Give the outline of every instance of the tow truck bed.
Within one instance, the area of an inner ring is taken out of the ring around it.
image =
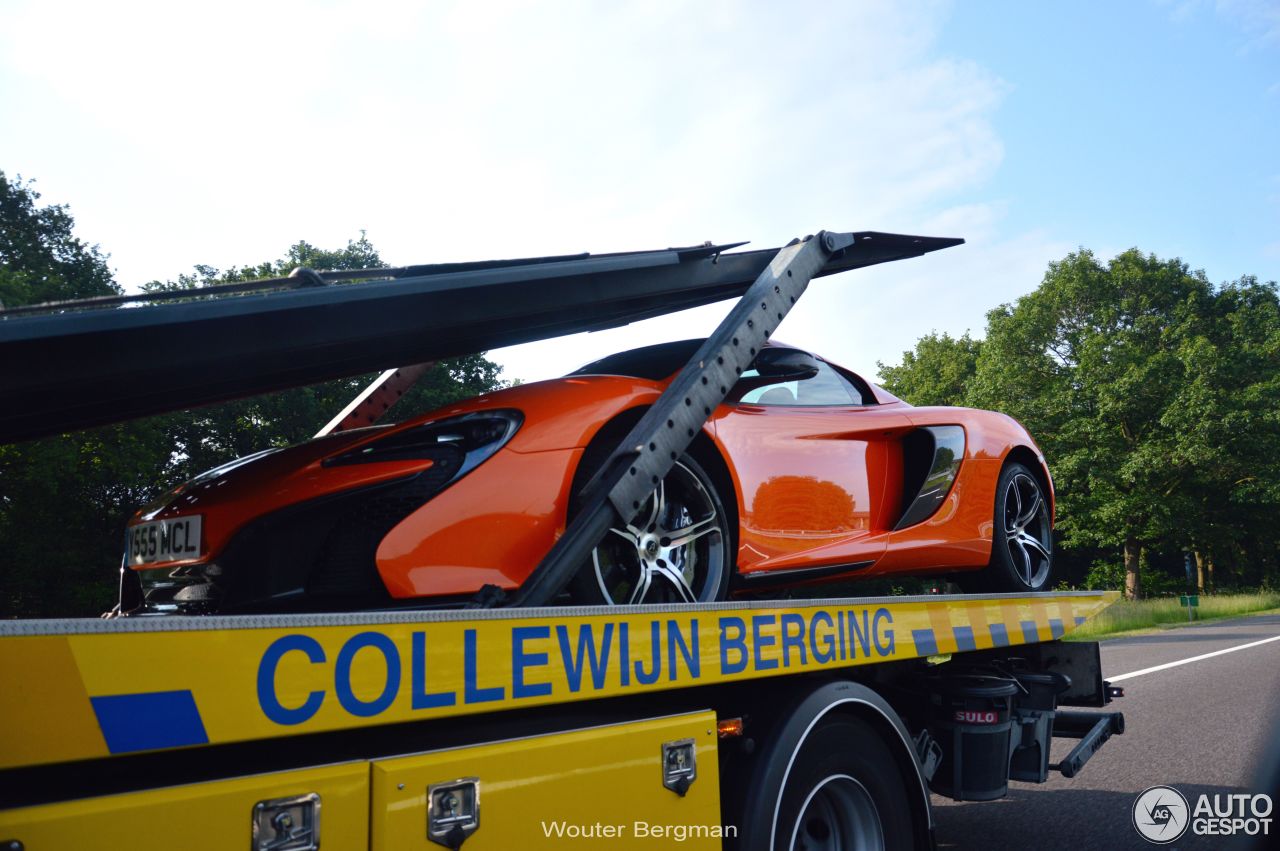
[[[472,849],[551,845],[569,836],[640,845],[656,837],[636,831],[686,830],[693,847],[761,847],[763,826],[750,818],[749,789],[768,786],[767,767],[799,758],[798,728],[847,711],[864,720],[903,772],[910,800],[877,804],[909,808],[915,847],[929,847],[928,771],[938,769],[940,731],[918,721],[929,708],[912,690],[972,657],[981,666],[1021,658],[1090,675],[1088,657],[1057,641],[1114,600],[1115,593],[1066,592],[1029,596],[937,596],[603,608],[6,622],[0,625],[0,668],[11,687],[0,692],[0,841],[0,848],[163,848],[178,834],[185,849],[240,847],[254,834],[259,849],[351,848],[465,847]],[[475,818],[454,832],[441,808],[449,800]],[[1109,736],[1119,715],[1101,713],[1096,739]],[[1072,729],[1084,736],[1092,716],[1075,712]],[[674,755],[697,766],[681,775]],[[624,833],[589,835],[594,825]]]

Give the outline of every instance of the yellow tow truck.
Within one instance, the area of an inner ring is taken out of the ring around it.
[[[1120,692],[1102,680],[1096,644],[1059,640],[1116,599],[1111,592],[748,600],[722,603],[586,608],[554,605],[571,572],[623,508],[641,497],[621,471],[634,465],[659,478],[716,400],[723,353],[760,345],[770,332],[755,310],[781,318],[814,276],[923,253],[958,242],[883,234],[822,232],[750,262],[712,245],[645,253],[382,270],[385,281],[334,288],[354,273],[297,272],[259,287],[285,291],[191,300],[124,310],[117,304],[154,295],[7,312],[0,322],[0,440],[14,440],[380,368],[388,371],[344,416],[357,420],[382,407],[408,371],[388,367],[628,321],[735,296],[741,300],[584,491],[583,508],[525,587],[510,598],[495,589],[458,608],[290,614],[147,615],[123,566],[120,605],[105,619],[0,621],[0,851],[60,849],[516,849],[569,844],[757,849],[933,847],[932,792],[963,800],[997,800],[1014,781],[1043,782],[1054,771],[1073,777],[1112,734],[1124,732],[1121,713],[1065,708],[1104,707]],[[177,328],[189,343],[161,364],[144,353]],[[1049,761],[1054,737],[1080,740],[1060,762]],[[269,314],[279,333],[250,333]]]

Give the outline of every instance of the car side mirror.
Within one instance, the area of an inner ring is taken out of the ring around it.
[[[760,351],[752,365],[761,378],[767,379],[771,382],[806,380],[814,377],[819,371],[818,361],[811,355],[794,349],[766,347]]]

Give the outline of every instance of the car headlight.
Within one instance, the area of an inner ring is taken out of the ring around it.
[[[449,462],[448,466],[456,468],[450,480],[461,477],[494,454],[509,441],[523,422],[523,414],[510,408],[462,415],[432,422],[391,434],[325,460],[323,466],[335,466],[368,463],[429,459]]]

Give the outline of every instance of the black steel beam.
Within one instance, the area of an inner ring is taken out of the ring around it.
[[[389,270],[393,280],[302,287],[264,294],[229,296],[146,306],[103,308],[60,307],[47,314],[0,316],[0,442],[10,442],[250,396],[281,389],[627,323],[741,295],[777,254],[777,249],[723,253],[724,245],[659,251],[411,267]],[[826,274],[919,255],[963,241],[866,232],[820,270]]]
[[[1091,713],[1057,710],[1053,722],[1052,735],[1056,737],[1075,738],[1081,740],[1060,763],[1050,764],[1049,769],[1060,771],[1067,779],[1076,776],[1087,762],[1113,734],[1123,734],[1125,727],[1123,714],[1118,712],[1102,713]]]

